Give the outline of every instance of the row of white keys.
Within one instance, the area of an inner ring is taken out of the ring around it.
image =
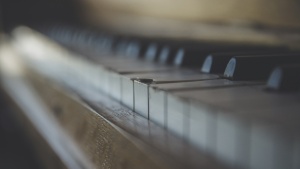
[[[256,84],[258,83],[240,82],[234,82],[224,79],[215,79],[211,80],[207,80],[188,82],[173,83],[159,84],[155,84],[149,87],[149,110],[150,120],[155,122],[175,132],[179,135],[182,136],[184,132],[183,126],[183,122],[180,122],[181,119],[186,117],[181,112],[190,108],[182,104],[182,100],[177,98],[168,98],[172,100],[167,100],[168,93],[174,93],[182,91],[191,90],[202,90],[214,88],[223,87],[237,86],[249,84]],[[172,116],[168,116],[166,112],[167,112],[167,105],[171,102],[178,102],[178,104],[173,104],[176,106],[172,109],[173,111]]]
[[[151,86],[149,86],[149,112],[150,116],[149,119],[163,126],[170,128],[171,128],[172,121],[171,119],[169,123],[168,122],[166,111],[167,99],[167,94],[170,92],[174,93],[182,91],[193,90],[199,90],[223,87],[228,87],[246,85],[256,85],[261,83],[259,82],[235,82],[225,79],[221,79],[215,78],[217,79],[204,80],[196,81],[184,82],[172,83],[158,84],[154,84]],[[174,125],[178,126],[178,123]],[[169,118],[173,118],[175,117],[171,117]],[[180,106],[180,103],[179,105],[176,106]]]
[[[300,125],[298,123],[300,116],[298,112],[300,107],[298,105],[299,98],[297,94],[293,95],[276,95],[262,92],[261,87],[233,87],[229,88],[224,88],[205,90],[199,90],[176,92],[172,93],[167,96],[167,126],[195,145],[211,154],[216,156],[233,167],[238,167],[254,169],[289,168],[296,167],[299,160],[299,149],[297,149],[299,138],[297,131]],[[181,123],[188,126],[169,126],[169,122],[173,121],[172,116],[177,116],[177,124]]]
[[[195,81],[213,79],[217,79],[220,77],[216,75],[213,75],[205,74],[198,72],[186,72],[174,71],[170,71],[168,72],[164,72],[150,73],[144,76],[136,76],[132,83],[133,85],[134,111],[142,115],[147,118],[149,118],[149,88],[150,88],[152,84],[165,83],[178,82],[191,81]],[[132,79],[126,79],[126,80],[123,77],[123,81],[126,81],[130,84],[130,80],[132,81]],[[132,74],[131,77],[135,77]]]
[[[204,80],[202,81],[181,83],[149,85],[147,82],[139,81],[132,82],[133,106],[145,116],[167,127],[179,136],[184,138],[211,154],[216,156],[233,167],[237,167],[254,169],[299,168],[299,158],[300,154],[298,129],[299,129],[299,94],[273,94],[264,92],[261,87],[236,87],[243,84],[238,84],[222,79],[209,81],[206,79],[217,79],[218,77],[206,74],[199,74],[197,80]],[[51,69],[53,75],[59,73],[60,70],[68,72],[62,76],[62,80],[79,67],[81,69],[78,73],[78,82],[90,85],[97,86],[93,80],[99,76],[103,77],[103,85],[98,88],[108,92],[114,97],[122,97],[122,72],[132,72],[139,70],[144,67],[139,65],[136,67],[119,66],[124,62],[113,63],[109,61],[107,65],[102,65],[100,69],[92,77],[88,74],[95,71],[97,66],[83,60],[78,60],[75,65],[66,61],[61,62],[60,58],[56,58],[55,63],[50,59],[50,64],[54,65],[59,70]],[[169,74],[156,76],[155,75],[144,75],[159,83],[166,82],[166,79],[180,79],[187,78]],[[197,88],[197,90],[181,91],[176,90],[186,88]],[[37,63],[40,68],[48,63],[43,61]],[[143,70],[156,70],[155,66]],[[56,66],[69,66],[70,69],[66,69]],[[115,73],[115,68],[121,72]],[[116,91],[112,92],[115,88],[121,89]],[[118,80],[114,82],[114,76]],[[75,71],[72,75],[77,75]],[[165,85],[169,87],[162,87]]]

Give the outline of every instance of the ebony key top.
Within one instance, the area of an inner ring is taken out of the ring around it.
[[[274,69],[271,74],[268,80],[267,86],[267,90],[268,89],[279,91],[288,91],[299,90],[300,88],[300,64],[295,64],[291,65],[286,65],[280,66]]]
[[[247,52],[265,50],[270,50],[271,48],[272,47],[256,46],[239,45],[227,44],[205,44],[201,45],[197,46],[199,47],[180,48],[177,52],[174,60],[173,63],[175,66],[186,67],[200,67],[202,66],[204,61],[209,54],[214,53],[226,53],[243,52]]]
[[[277,66],[284,64],[300,63],[300,52],[299,54],[295,53],[291,54],[272,55],[258,56],[241,56],[233,57],[229,62],[226,67],[224,74],[224,76],[232,80],[267,80],[268,77],[270,72]]]
[[[267,50],[269,49],[257,51],[251,51],[235,52],[217,53],[213,53],[207,56],[204,61],[202,66],[201,71],[205,73],[223,74],[227,65],[227,64],[232,57],[236,56],[240,56],[247,55],[247,56],[251,55],[255,56],[256,55],[264,55],[269,54],[267,55],[282,53],[280,54],[290,53],[287,49],[283,48],[275,48],[273,49]]]
[[[198,42],[178,42],[174,41],[176,42],[169,42],[163,45],[159,55],[159,60],[157,61],[161,64],[173,64],[174,60],[175,56],[176,57],[179,50],[185,47],[190,48],[198,49],[200,47],[204,47],[211,44],[204,43]]]
[[[114,51],[116,55],[121,56],[126,56],[127,46],[128,48],[129,40],[127,39],[120,39],[116,44]]]
[[[125,54],[127,57],[136,59],[141,56],[141,52],[140,54],[142,46],[140,42],[133,40],[134,41],[129,41],[126,48],[125,49]]]
[[[146,50],[145,55],[145,57],[144,55],[146,61],[151,62],[156,62],[154,61],[158,60],[162,47],[159,43],[155,42],[151,42],[153,43],[150,43]]]
[[[155,40],[146,39],[138,38],[140,39],[130,41],[127,47],[126,52],[126,56],[130,57],[131,58],[136,59],[141,58],[139,59],[144,59],[147,61],[153,62],[157,59],[159,48],[159,47],[158,43],[154,43]]]

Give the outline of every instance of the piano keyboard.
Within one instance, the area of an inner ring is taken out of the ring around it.
[[[138,114],[164,128],[202,151],[215,157],[232,168],[259,169],[280,169],[287,168],[296,169],[300,168],[300,140],[299,133],[300,107],[299,102],[300,76],[300,52],[290,50],[287,46],[272,46],[202,42],[193,42],[169,41],[162,39],[140,39],[107,34],[96,34],[92,32],[66,29],[58,27],[45,33],[50,37],[62,45],[60,45],[37,33],[25,28],[15,30],[13,44],[33,68],[50,78],[62,82],[70,87],[76,85],[87,88],[93,88],[100,96],[104,93],[126,106]]]

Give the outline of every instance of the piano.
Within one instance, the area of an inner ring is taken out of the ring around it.
[[[12,8],[17,5],[3,0],[3,30],[0,46],[1,87],[10,104],[16,111],[14,119],[22,124],[24,132],[32,138],[36,153],[45,168],[91,169],[95,168],[114,169],[123,168],[138,169],[142,168],[179,169],[185,168],[228,169],[300,169],[300,97],[299,93],[300,87],[300,3],[296,0],[255,0],[251,1],[233,0],[220,1],[214,0],[157,1],[129,0],[87,0],[76,1],[50,2],[33,8],[28,18],[18,21],[4,5],[10,4]],[[15,9],[25,11],[38,2],[32,0],[26,8],[19,7]]]

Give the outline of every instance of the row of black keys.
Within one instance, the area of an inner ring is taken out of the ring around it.
[[[118,35],[106,34],[101,34],[90,31],[82,31],[78,29],[67,27],[56,27],[47,31],[48,34],[60,42],[67,45],[71,48],[75,46],[76,51],[80,45],[81,50],[92,50],[103,53],[113,53],[117,56],[128,57],[128,59],[141,59],[146,61],[164,65],[170,65],[181,68],[198,69],[205,73],[210,73],[222,75],[226,78],[237,81],[243,80],[260,81],[265,81],[269,78],[267,85],[269,89],[284,91],[295,90],[300,89],[300,76],[297,74],[300,73],[300,51],[292,50],[285,46],[276,46],[239,44],[203,42],[196,42],[177,40],[151,39],[126,37]]]

